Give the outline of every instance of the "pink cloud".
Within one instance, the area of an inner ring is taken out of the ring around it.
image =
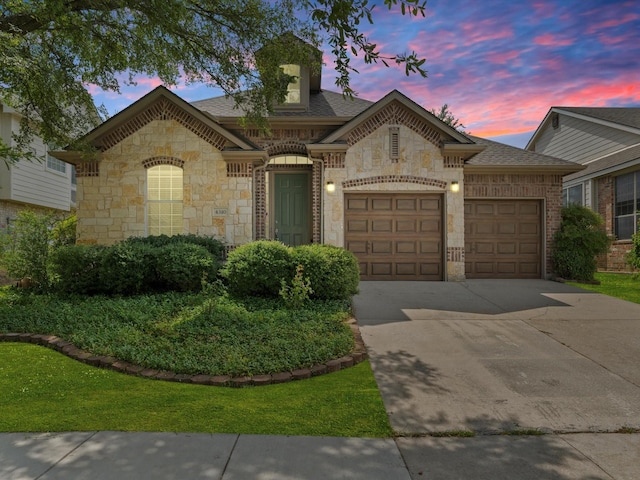
[[[500,24],[497,20],[491,19],[484,19],[486,20],[468,22],[459,24],[464,36],[464,41],[476,43],[495,40],[505,39],[514,37],[513,31],[510,27]]]
[[[501,51],[492,52],[485,55],[485,59],[491,63],[499,64],[503,64],[511,62],[518,58],[522,52],[518,50],[510,50],[512,51],[499,52]]]
[[[592,34],[605,29],[616,27],[623,25],[627,23],[633,22],[640,19],[640,14],[633,13],[630,13],[614,18],[591,24],[586,31],[587,34]],[[637,8],[637,4],[635,7]]]
[[[534,38],[534,44],[542,46],[555,46],[553,47],[562,46],[570,46],[575,42],[571,39],[561,38],[560,36],[547,33]]]

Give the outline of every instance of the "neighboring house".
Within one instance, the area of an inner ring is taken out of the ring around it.
[[[640,205],[640,108],[552,107],[527,145],[528,150],[576,162],[584,166],[584,170],[565,176],[563,191],[564,204],[576,203],[590,207],[603,217],[607,233],[615,238],[608,255],[599,258],[599,269],[615,271],[630,270],[624,258],[631,248],[631,237],[638,229]]]
[[[291,85],[287,103],[277,106],[269,119],[271,132],[239,127],[240,113],[229,98],[221,97],[190,103],[160,86],[85,136],[98,152],[94,161],[82,161],[78,152],[54,152],[57,157],[76,164],[78,180],[78,235],[80,243],[111,244],[132,236],[191,233],[219,237],[232,247],[258,239],[277,239],[287,244],[322,243],[346,247],[358,256],[363,280],[462,280],[466,278],[544,278],[551,274],[550,241],[560,222],[562,176],[582,168],[573,163],[460,133],[396,90],[375,102],[349,98],[320,88],[320,78],[300,68],[300,81]]]
[[[47,154],[47,148],[41,139],[34,139],[31,147],[36,155],[45,160],[39,161],[22,160],[13,165],[9,166],[0,157],[0,230],[7,228],[16,217],[18,212],[22,209],[27,208],[38,211],[56,210],[62,212],[69,212],[75,205],[76,183],[73,166]],[[15,110],[0,102],[0,136],[6,144],[12,144],[12,134],[19,130],[21,116]]]

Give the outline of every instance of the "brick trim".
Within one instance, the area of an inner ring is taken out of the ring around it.
[[[460,168],[464,167],[464,158],[461,156],[457,156],[445,155],[443,161],[444,159],[444,168]]]
[[[304,144],[297,141],[288,141],[286,142],[269,145],[266,149],[267,154],[271,157],[282,155],[296,155],[307,156],[307,152],[306,147]]]
[[[83,177],[99,177],[99,161],[81,161],[76,166],[76,178]]]
[[[420,177],[408,175],[383,175],[343,181],[341,186],[344,188],[348,188],[366,185],[370,185],[382,183],[412,183],[421,185],[432,186],[444,189],[447,187],[447,182],[441,180],[424,177]]]
[[[332,152],[321,153],[323,163],[325,168],[345,168],[345,163],[346,153],[340,152],[342,153]]]
[[[142,162],[143,167],[146,169],[156,166],[161,165],[170,165],[178,167],[183,169],[184,164],[184,160],[175,157],[163,156],[152,157],[147,159]]]
[[[442,135],[423,119],[405,107],[397,103],[392,103],[365,121],[349,133],[347,141],[350,147],[367,136],[385,124],[404,125],[420,135],[433,144],[439,147],[442,140]]]
[[[253,174],[253,166],[246,162],[230,162],[226,164],[226,175],[228,178],[239,177],[246,177],[251,178]]]
[[[452,262],[465,262],[465,252],[464,247],[447,247],[447,261]]]
[[[125,123],[104,136],[101,143],[102,151],[108,150],[149,123],[155,120],[174,120],[219,150],[223,149],[226,143],[226,139],[219,133],[209,126],[194,117],[186,111],[169,101],[163,98],[154,103]]]

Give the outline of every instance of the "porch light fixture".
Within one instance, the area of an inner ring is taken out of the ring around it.
[[[454,194],[455,193],[459,192],[460,187],[458,181],[452,181],[451,184],[451,190]]]
[[[333,181],[328,181],[326,184],[326,188],[327,192],[332,193],[335,191],[335,185]]]

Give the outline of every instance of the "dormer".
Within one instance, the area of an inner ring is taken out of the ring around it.
[[[287,85],[287,92],[283,102],[274,105],[274,109],[278,111],[307,111],[309,107],[309,101],[311,93],[318,93],[321,89],[321,62],[322,52],[292,34],[285,34],[274,43],[273,47],[281,46],[277,50],[281,57],[285,57],[279,65],[278,77],[288,80]],[[267,58],[274,54],[272,48],[264,47],[259,53]]]

